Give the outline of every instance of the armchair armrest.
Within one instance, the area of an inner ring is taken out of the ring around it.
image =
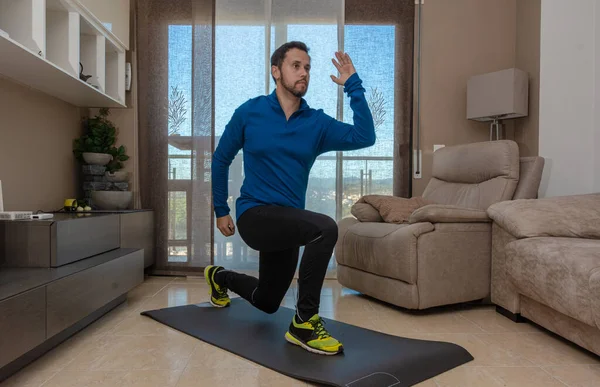
[[[355,203],[351,208],[351,213],[358,221],[363,222],[382,222],[384,221],[380,214],[374,207],[367,203]]]
[[[409,219],[409,223],[427,222],[436,223],[456,223],[479,222],[492,222],[485,210],[446,205],[430,204],[415,210],[411,215]]]
[[[571,237],[600,239],[600,194],[586,194],[534,199],[526,199],[507,201],[494,204],[488,208],[487,212],[494,222],[513,235],[518,238],[539,237]]]

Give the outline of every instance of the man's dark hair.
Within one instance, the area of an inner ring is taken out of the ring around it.
[[[271,57],[271,66],[277,66],[280,70],[283,62],[288,51],[295,48],[304,51],[308,54],[309,49],[305,43],[298,41],[291,41],[282,45],[274,51]],[[275,77],[272,78],[276,83]]]

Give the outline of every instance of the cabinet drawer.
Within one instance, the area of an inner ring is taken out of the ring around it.
[[[109,251],[120,247],[119,230],[119,219],[118,215],[107,215],[109,216],[89,217],[84,217],[62,222],[54,222],[52,230],[52,240],[53,244],[52,248],[51,267],[57,267],[89,257]]]
[[[126,293],[143,281],[144,259],[143,250],[135,250],[135,251],[100,265],[59,280],[47,285],[47,337],[50,338],[64,330],[121,295]]]
[[[55,219],[12,222],[0,222],[0,265],[7,267],[57,267],[120,248],[120,219],[118,214],[86,217],[77,218],[67,214],[56,214]]]
[[[7,299],[0,302],[0,367],[4,366],[27,352],[43,342],[46,336],[45,310],[46,306],[46,297],[45,288],[41,287]]]

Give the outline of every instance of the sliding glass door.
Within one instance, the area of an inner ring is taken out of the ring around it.
[[[340,0],[322,2],[324,8],[319,12],[312,1],[310,9],[297,2],[273,0],[271,9],[265,9],[265,13],[251,12],[259,20],[238,20],[234,25],[230,16],[234,9],[222,9],[217,0],[216,35],[215,106],[217,139],[237,106],[258,95],[271,93],[275,87],[270,75],[269,57],[275,49],[287,41],[299,40],[307,44],[312,65],[309,89],[305,98],[310,106],[346,122],[352,123],[352,112],[349,105],[349,99],[331,79],[329,74],[336,74],[331,61],[336,51],[345,50],[350,54],[367,90],[367,97],[376,117],[378,140],[374,147],[352,152],[331,152],[321,155],[313,165],[307,191],[307,209],[325,214],[337,220],[349,215],[351,206],[363,194],[392,194],[393,182],[392,166],[394,139],[393,123],[394,89],[394,26],[346,26],[342,24],[344,2]],[[246,247],[239,235],[225,239],[216,229],[215,236],[215,263],[239,270],[257,270],[258,253]],[[232,211],[243,180],[242,156],[240,152],[230,171],[230,204]],[[360,43],[369,38],[382,47],[373,51]],[[235,3],[230,0],[221,5],[234,8]],[[335,259],[331,259],[330,269],[335,270]]]

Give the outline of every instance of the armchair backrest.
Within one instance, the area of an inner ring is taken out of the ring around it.
[[[437,150],[433,155],[432,177],[422,196],[437,203],[485,210],[492,204],[502,201],[512,199],[515,193],[519,179],[520,162],[518,145],[513,140],[499,140],[450,146]]]

